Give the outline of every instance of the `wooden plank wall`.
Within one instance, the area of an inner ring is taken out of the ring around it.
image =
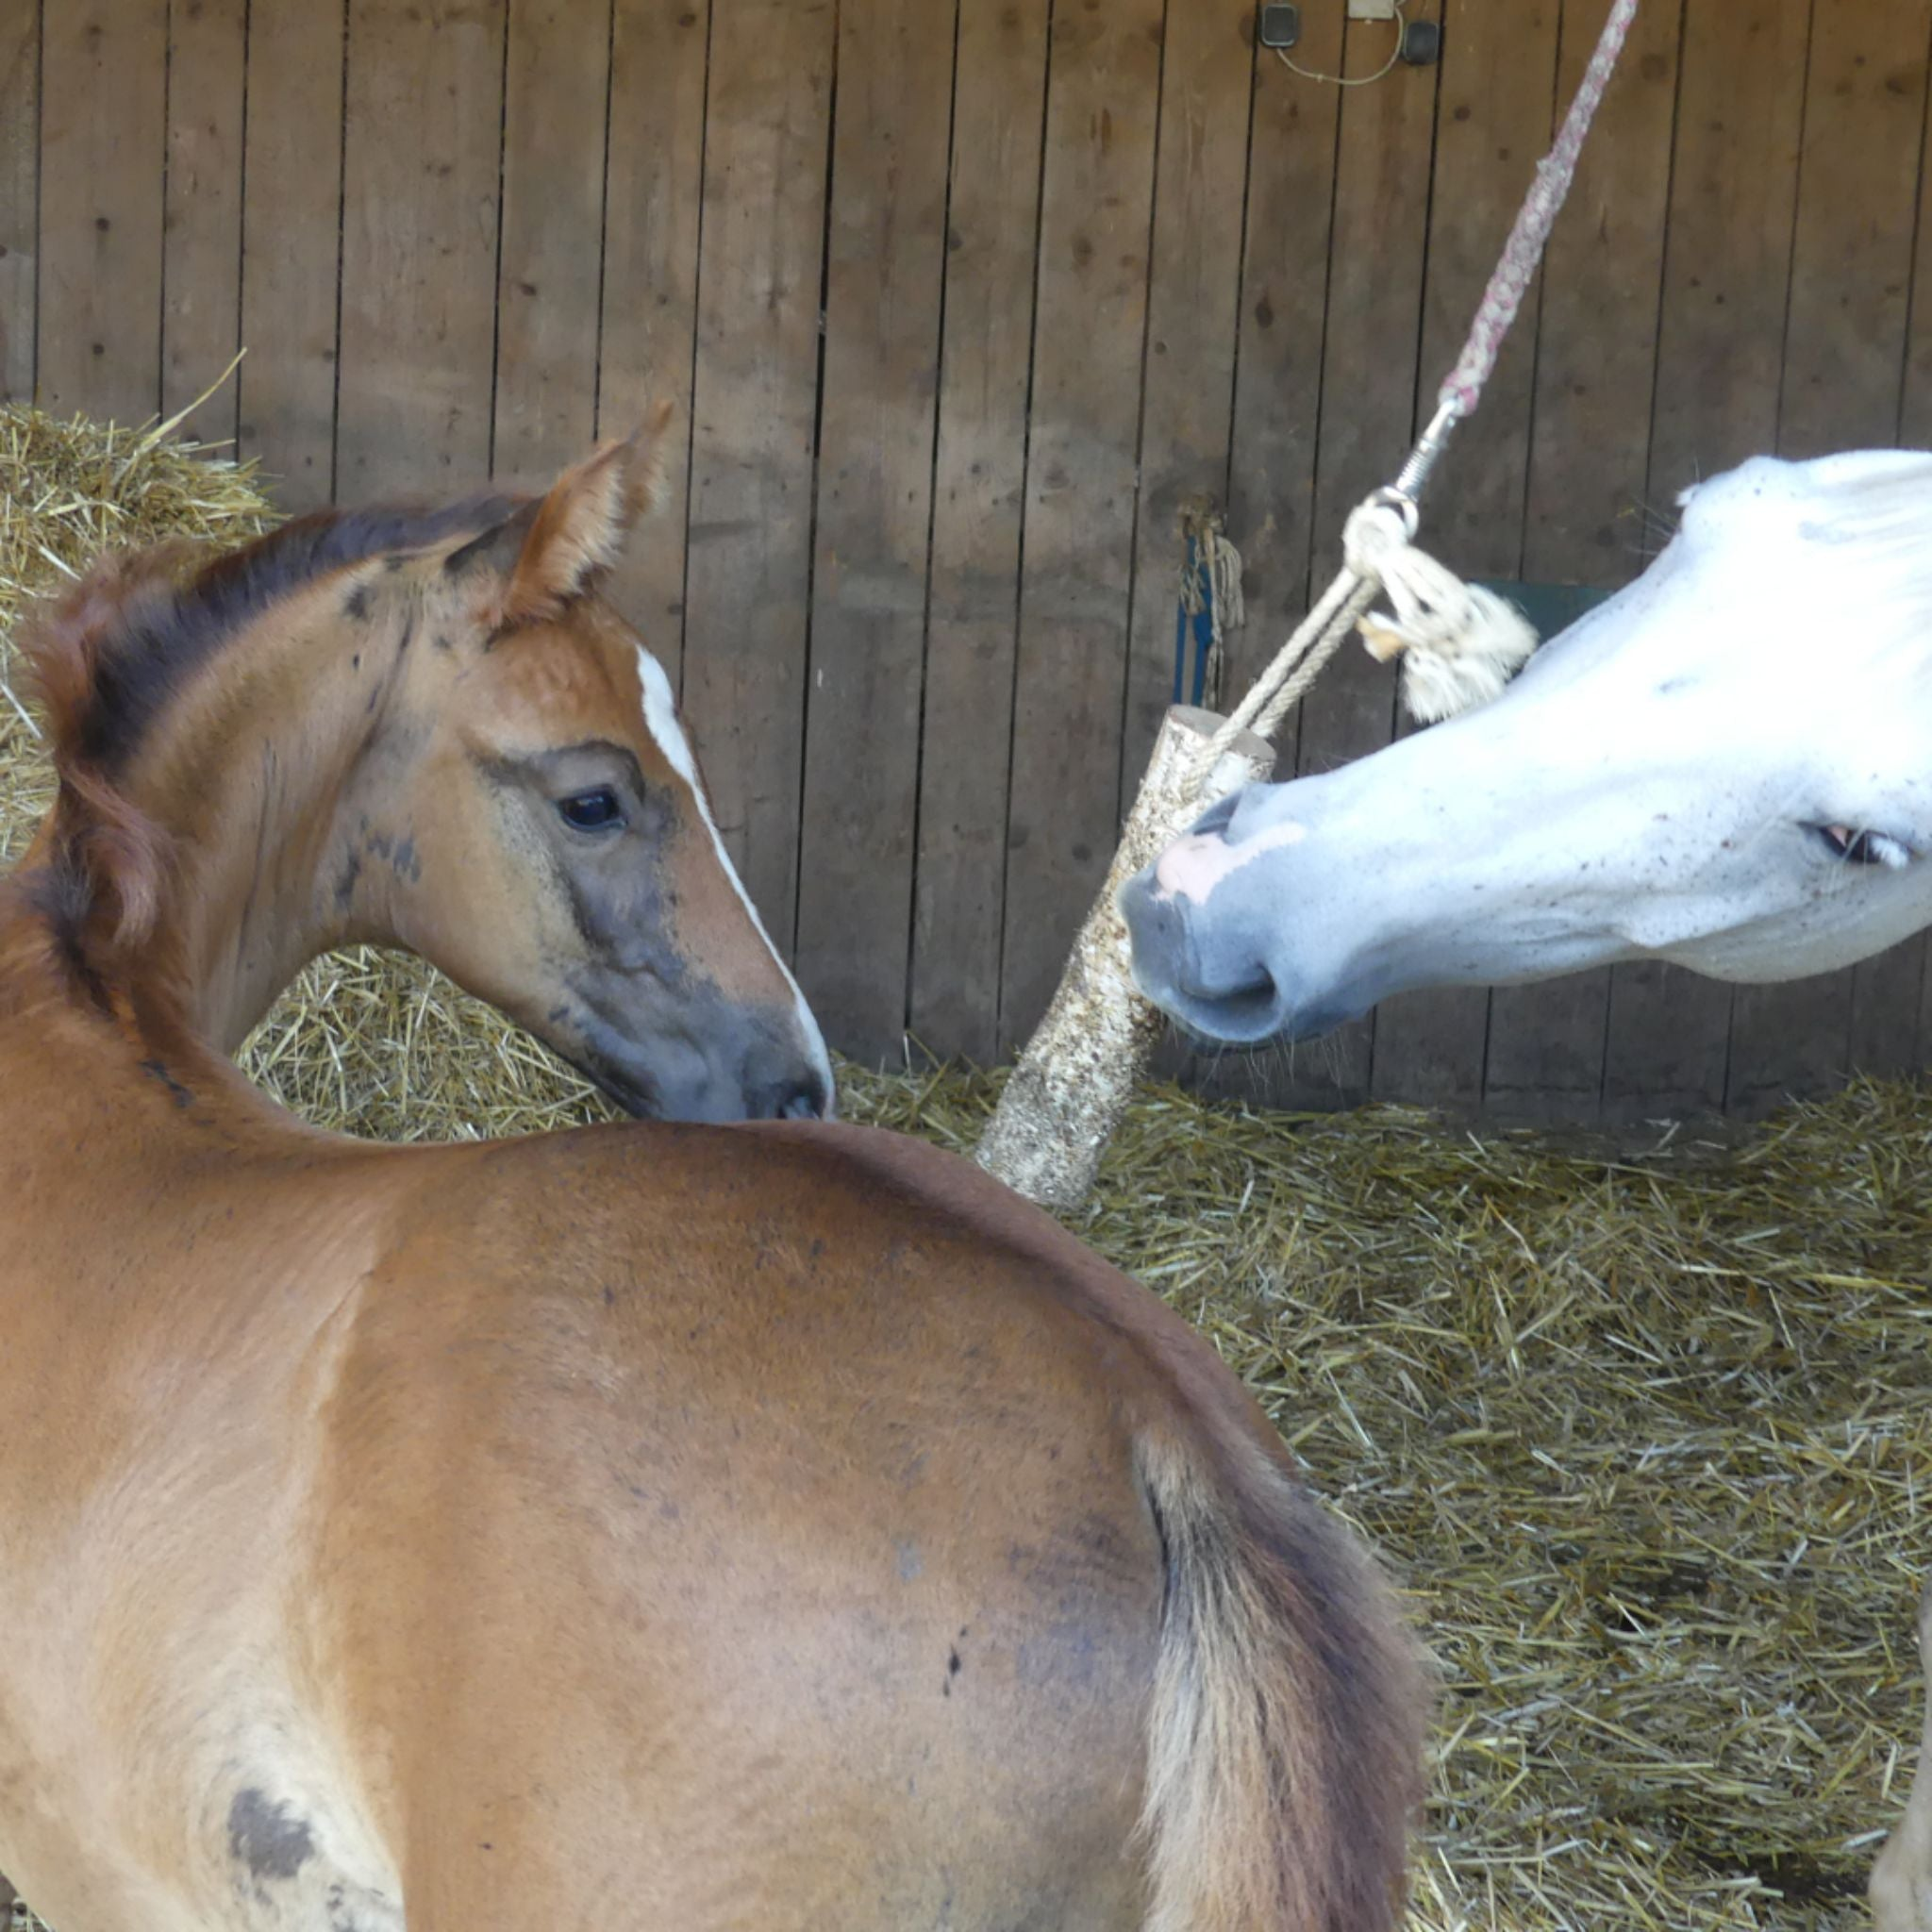
[[[1341,519],[1404,452],[1604,17],[1608,0],[1411,0],[1444,27],[1443,62],[1381,76],[1391,29],[1345,20],[1343,0],[1304,0],[1300,64],[1371,84],[1339,90],[1256,47],[1252,0],[0,0],[0,394],[127,419],[182,408],[246,344],[245,363],[192,426],[261,459],[288,506],[541,477],[666,392],[688,411],[665,509],[624,565],[617,591],[679,682],[735,856],[840,1044],[864,1056],[1009,1052],[1046,999],[1170,692],[1179,505],[1212,498],[1246,557],[1250,627],[1230,641],[1229,688],[1251,675],[1332,567]],[[1619,585],[1656,549],[1679,486],[1750,453],[1932,440],[1932,202],[1923,195],[1932,0],[1645,0],[1545,270],[1430,517],[1431,542],[1471,574]],[[1196,1078],[1304,1106],[1387,1097],[1560,1121],[1763,1105],[1860,1067],[1918,1068],[1932,1043],[1924,944],[1914,941],[1864,969],[1740,993],[1647,965],[1507,991],[1409,996],[1330,1041],[1262,1061],[1193,1066]],[[1289,728],[1283,768],[1317,771],[1386,743],[1397,727],[1391,673],[1349,653]]]

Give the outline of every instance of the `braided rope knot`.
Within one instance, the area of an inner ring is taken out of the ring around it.
[[[1538,635],[1516,608],[1485,588],[1464,584],[1452,571],[1413,545],[1417,518],[1412,501],[1387,490],[1371,496],[1351,514],[1342,536],[1347,569],[1377,585],[1392,608],[1389,613],[1366,611],[1356,624],[1367,649],[1379,662],[1402,656],[1401,693],[1407,710],[1420,723],[1431,723],[1495,698],[1538,644]]]

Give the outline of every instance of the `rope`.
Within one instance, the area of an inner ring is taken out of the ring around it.
[[[1246,729],[1270,737],[1385,587],[1398,606],[1394,621],[1372,620],[1366,640],[1376,655],[1416,654],[1405,672],[1405,701],[1458,708],[1501,680],[1535,642],[1534,632],[1503,600],[1460,585],[1443,566],[1411,549],[1420,494],[1457,422],[1474,410],[1571,186],[1581,148],[1636,16],[1638,0],[1614,0],[1596,47],[1551,152],[1541,162],[1482,299],[1462,353],[1439,391],[1438,408],[1391,488],[1376,491],[1357,509],[1344,532],[1344,567],[1202,754],[1204,775]]]
[[[1551,152],[1541,162],[1480,304],[1464,351],[1439,391],[1439,405],[1454,405],[1459,416],[1474,412],[1504,340],[1541,262],[1553,225],[1571,187],[1585,137],[1603,98],[1637,10],[1637,0],[1615,0],[1594,52]]]

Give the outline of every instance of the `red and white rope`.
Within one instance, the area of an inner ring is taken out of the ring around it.
[[[1463,416],[1474,410],[1524,297],[1540,265],[1553,225],[1572,185],[1583,142],[1605,93],[1637,10],[1637,0],[1615,0],[1594,52],[1551,151],[1541,162],[1482,299],[1460,358],[1441,386],[1438,401]]]

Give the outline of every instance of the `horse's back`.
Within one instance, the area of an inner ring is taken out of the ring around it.
[[[489,1917],[487,1873],[509,1858],[540,1868],[558,1900],[624,1901],[616,1921],[642,1925],[1137,1925],[1145,1913],[1136,1824],[1163,1584],[1160,1541],[1134,1466],[1132,1431],[1151,1376],[1074,1283],[909,1177],[854,1158],[854,1137],[652,1129],[487,1149],[457,1186],[435,1189],[364,1295],[330,1422],[333,1485],[314,1561],[338,1607],[332,1655],[358,1737],[422,1740],[391,1787],[398,1840],[437,1846],[404,1874],[411,1918]],[[425,1804],[460,1828],[425,1835],[412,1821]]]

